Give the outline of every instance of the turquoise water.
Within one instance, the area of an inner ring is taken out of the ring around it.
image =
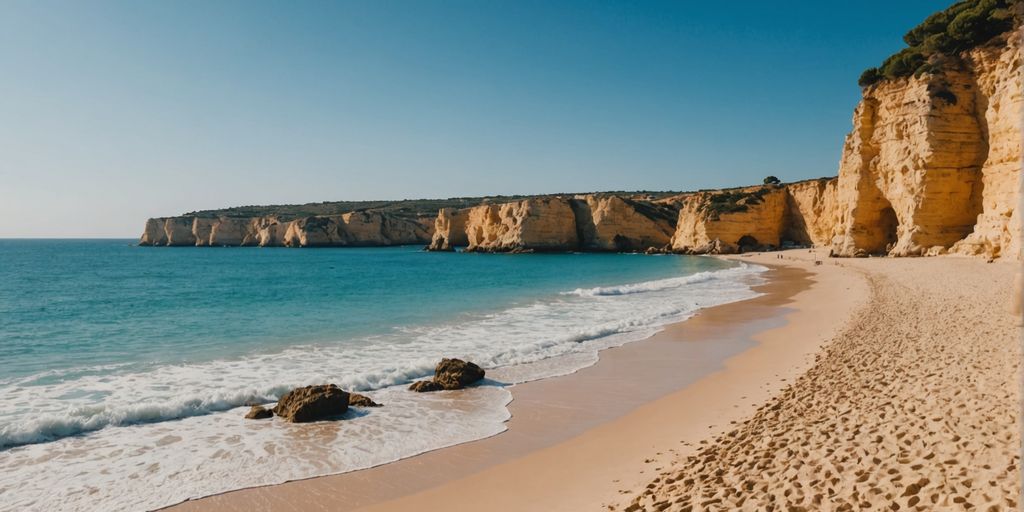
[[[418,247],[325,249],[136,247],[133,240],[0,240],[0,423],[0,501],[20,510],[145,510],[223,491],[370,467],[427,451],[500,433],[508,420],[509,385],[569,373],[594,363],[601,349],[639,340],[706,307],[751,297],[761,269],[703,257],[612,254],[544,254],[500,255],[424,252]],[[245,403],[271,403],[292,387],[329,382],[370,395],[386,407],[350,412],[343,421],[295,426],[276,419],[262,422],[244,421]],[[429,376],[440,357],[464,357],[488,369],[488,382],[464,391],[420,394],[405,390],[410,381]]]
[[[727,263],[707,258],[664,257],[657,258],[612,254],[495,255],[430,253],[415,247],[297,250],[262,248],[158,248],[134,246],[134,240],[0,240],[0,380],[68,369],[64,377],[99,366],[117,364],[140,366],[203,361],[283,348],[296,343],[343,343],[348,339],[389,332],[398,327],[448,321],[461,314],[496,310],[571,289],[644,281],[728,267]]]

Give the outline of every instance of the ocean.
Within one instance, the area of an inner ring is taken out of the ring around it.
[[[21,510],[145,510],[224,491],[370,467],[434,449],[498,434],[506,428],[511,384],[570,373],[597,362],[599,350],[648,337],[663,326],[687,318],[702,308],[753,297],[762,267],[693,256],[614,254],[538,254],[504,255],[423,252],[420,247],[322,249],[137,247],[134,240],[0,240],[0,425],[0,507]],[[365,392],[385,407],[350,411],[344,420],[301,425],[242,419],[249,403],[269,403],[294,386],[333,382],[347,390]],[[429,376],[440,357],[465,357],[488,369],[488,381],[467,391],[418,394],[405,389],[413,379]]]

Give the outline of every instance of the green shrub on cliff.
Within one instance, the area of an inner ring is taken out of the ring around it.
[[[751,190],[737,189],[720,191],[712,194],[708,197],[705,203],[700,206],[701,210],[708,212],[710,220],[718,220],[721,214],[744,212],[748,210],[749,206],[760,204],[763,200],[763,196],[771,190],[771,187],[766,186]]]
[[[858,82],[863,87],[870,86],[884,79],[895,79],[934,71],[936,61],[985,44],[997,36],[1011,29],[1021,21],[1014,16],[1015,9],[1019,10],[1022,0],[961,0],[944,10],[933,14],[908,32],[903,39],[908,46],[885,60],[880,67],[865,69]]]

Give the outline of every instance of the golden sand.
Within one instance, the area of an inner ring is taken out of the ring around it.
[[[906,260],[857,260],[844,263],[862,272],[871,288],[871,303],[858,312],[852,323],[830,342],[811,370],[757,410],[753,416],[692,454],[661,470],[624,509],[635,510],[1017,510],[1020,496],[1020,399],[1018,389],[1021,333],[1009,311],[1013,267],[1009,264],[987,264],[977,260],[938,258]]]

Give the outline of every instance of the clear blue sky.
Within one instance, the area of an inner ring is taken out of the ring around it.
[[[322,201],[610,190],[683,190],[755,183],[771,173],[787,181],[835,174],[845,133],[859,95],[858,74],[900,48],[903,33],[953,0],[600,2],[441,0],[335,2],[191,1],[145,2],[8,0],[0,3],[0,236],[137,237],[146,218],[224,206]]]

